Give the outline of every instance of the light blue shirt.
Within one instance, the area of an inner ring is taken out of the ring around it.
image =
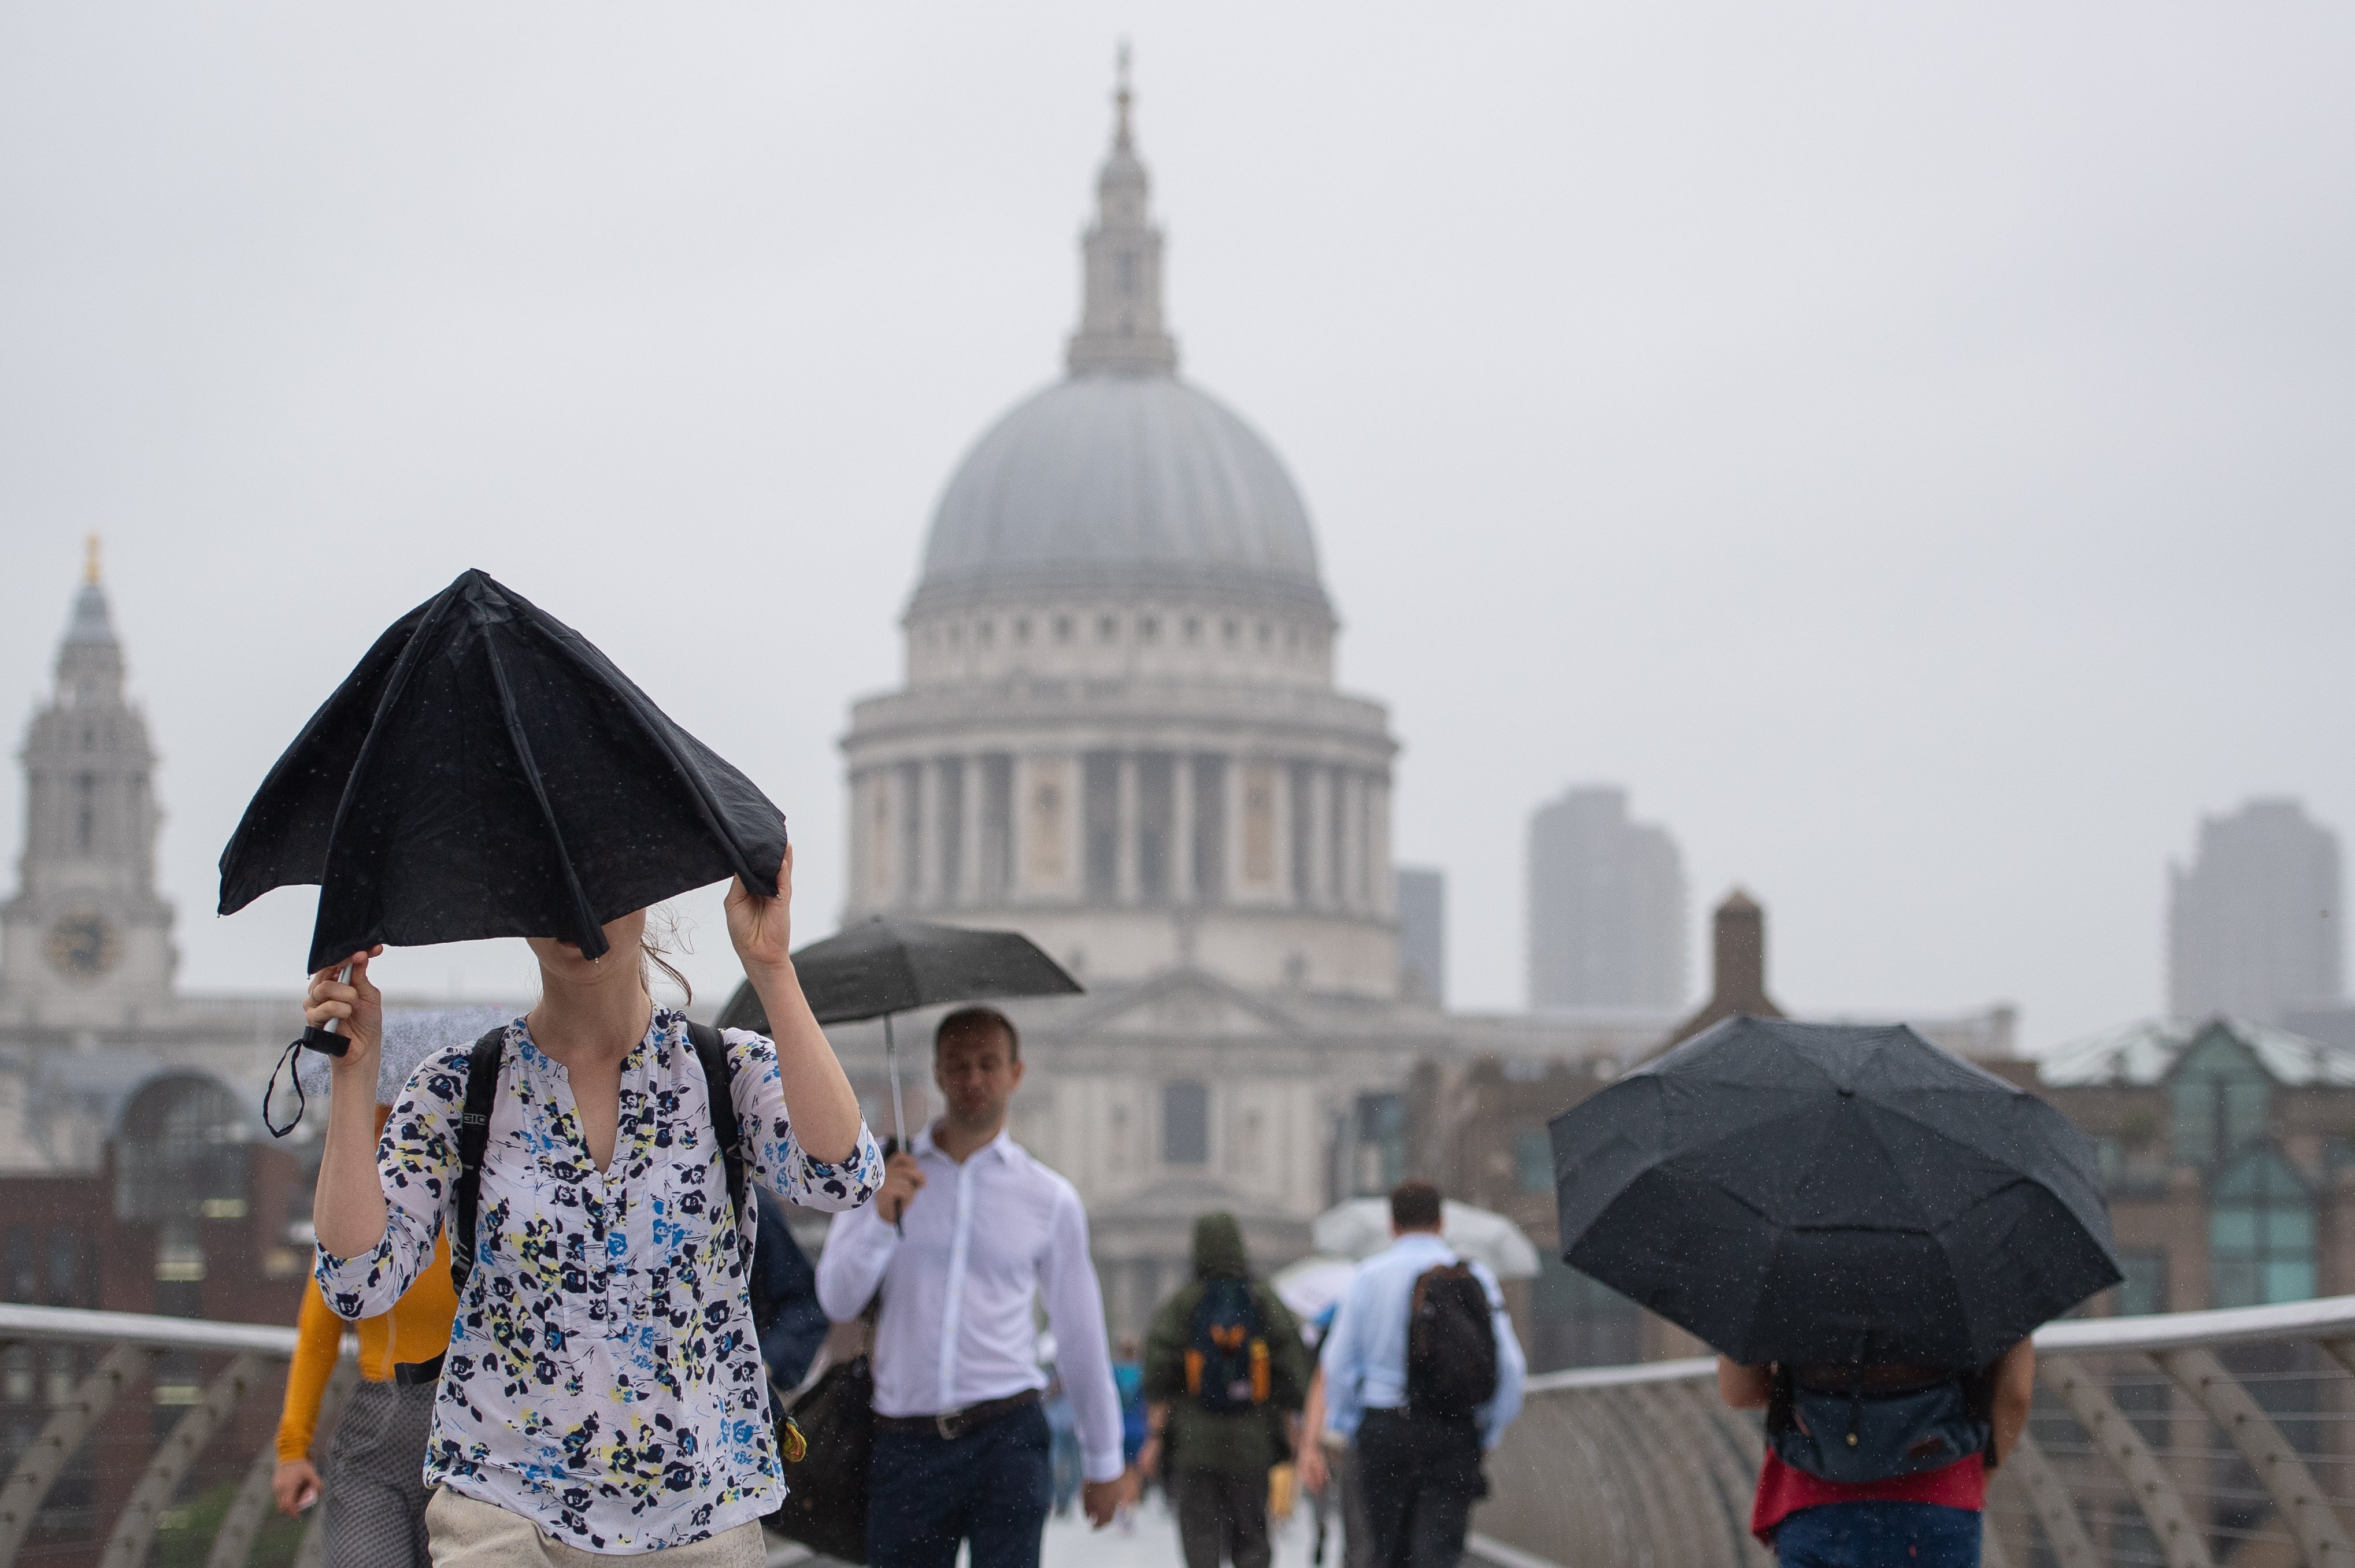
[[[1352,1440],[1367,1408],[1401,1408],[1406,1404],[1408,1318],[1415,1280],[1428,1269],[1459,1261],[1435,1232],[1410,1232],[1358,1267],[1319,1355],[1325,1379],[1328,1430]],[[1485,1449],[1494,1449],[1519,1412],[1526,1365],[1497,1280],[1487,1266],[1475,1260],[1470,1266],[1489,1298],[1497,1352],[1497,1386],[1494,1399],[1475,1410]]]

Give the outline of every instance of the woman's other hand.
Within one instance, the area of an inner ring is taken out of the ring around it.
[[[279,1462],[272,1478],[272,1495],[280,1512],[296,1517],[318,1499],[321,1486],[319,1474],[308,1457]]]
[[[794,851],[789,842],[776,875],[777,897],[768,898],[753,893],[739,877],[726,896],[724,908],[730,942],[746,969],[775,969],[789,962],[791,946],[791,901]]]
[[[369,962],[384,951],[382,944],[356,954],[313,975],[304,997],[304,1021],[314,1027],[323,1027],[332,1020],[350,1042],[345,1057],[330,1059],[339,1071],[366,1064],[369,1093],[373,1096],[377,1058],[383,1027],[382,996],[368,976]],[[340,972],[347,963],[352,970],[348,982],[341,978]]]

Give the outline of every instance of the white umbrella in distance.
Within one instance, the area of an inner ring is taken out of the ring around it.
[[[1304,1324],[1316,1317],[1342,1296],[1356,1270],[1351,1259],[1317,1253],[1305,1257],[1275,1272],[1269,1281],[1284,1305]]]
[[[1499,1280],[1535,1278],[1541,1270],[1538,1252],[1523,1232],[1504,1215],[1449,1200],[1443,1204],[1442,1239],[1462,1258],[1485,1263]],[[1391,1245],[1389,1202],[1380,1197],[1348,1200],[1319,1215],[1311,1231],[1317,1251],[1355,1260],[1369,1257]]]

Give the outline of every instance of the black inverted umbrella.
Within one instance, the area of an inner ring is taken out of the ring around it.
[[[782,815],[745,776],[677,726],[585,638],[479,571],[470,571],[389,628],[307,724],[266,777],[222,856],[219,913],[229,914],[276,886],[316,882],[322,889],[308,966],[313,972],[377,943],[409,945],[502,936],[560,936],[593,957],[605,952],[604,922],[730,875],[771,897],[787,838]]]
[[[1729,1019],[1615,1082],[1550,1122],[1564,1261],[1743,1362],[1904,1362],[1960,1369],[1987,1364],[2030,1331],[2121,1278],[2092,1141],[2041,1099],[1933,1046],[1908,1028],[1809,1024],[1742,1016]]]
[[[879,915],[800,949],[793,958],[803,990],[819,1023],[834,1023],[883,1017],[892,1095],[895,1136],[904,1140],[900,1090],[890,1015],[931,1005],[986,999],[1080,993],[1082,987],[1028,938],[1017,932],[973,929]],[[770,1025],[749,981],[741,985],[719,1017],[720,1025],[767,1031]]]

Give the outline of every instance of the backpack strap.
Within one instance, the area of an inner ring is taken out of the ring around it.
[[[700,1062],[705,1077],[712,1126],[721,1157],[743,1268],[749,1277],[753,1272],[752,1249],[742,1241],[742,1221],[747,1212],[748,1187],[739,1120],[732,1098],[732,1072],[722,1034],[712,1026],[688,1021],[685,1029]]]
[[[454,1289],[462,1301],[474,1263],[481,1169],[487,1146],[489,1125],[502,1060],[506,1026],[502,1024],[485,1033],[471,1048],[469,1072],[458,1134],[460,1170],[453,1190],[455,1214],[450,1242],[450,1268]]]

